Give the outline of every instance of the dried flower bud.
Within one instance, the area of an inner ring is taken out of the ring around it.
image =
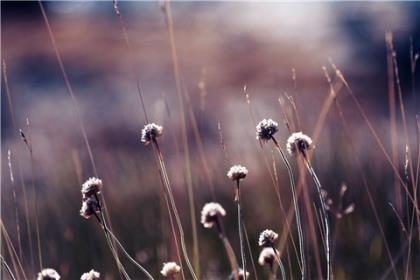
[[[280,254],[277,249],[275,254],[273,249],[268,247],[264,248],[263,248],[259,256],[258,263],[262,266],[266,265],[267,264],[271,266],[272,266],[276,259],[276,254],[278,259],[280,256]]]
[[[49,268],[45,268],[47,269],[42,269],[42,271],[38,273],[37,280],[58,280],[61,278],[57,271],[53,269]]]
[[[146,145],[155,140],[163,134],[163,127],[158,125],[154,123],[150,123],[145,125],[141,132],[141,142],[142,142]]]
[[[95,271],[95,270],[91,269],[93,270],[89,270],[91,271],[85,273],[81,276],[80,280],[99,280],[100,278],[100,273]]]
[[[230,179],[235,181],[238,180],[244,179],[248,173],[248,170],[244,167],[240,165],[233,165],[227,173],[227,175]]]
[[[271,119],[262,119],[264,120],[260,121],[256,127],[256,136],[257,140],[261,140],[265,142],[271,140],[272,136],[278,131],[278,123],[274,121]]]
[[[261,233],[259,237],[259,246],[264,247],[271,247],[278,238],[278,234],[271,230],[267,229],[262,232]]]
[[[84,198],[86,198],[96,194],[99,193],[103,186],[102,180],[95,177],[91,177],[84,183],[83,183],[81,191],[83,195]]]
[[[305,157],[306,155],[306,151],[313,148],[312,143],[312,139],[308,136],[304,134],[301,132],[297,132],[295,133],[294,133],[288,138],[287,143],[287,151],[288,151],[290,155],[295,155],[299,152],[301,152]]]
[[[93,197],[89,197],[85,199],[84,199],[82,203],[82,206],[80,210],[80,215],[87,219],[91,217],[95,212],[98,213],[99,213],[99,205],[98,201],[94,198]]]
[[[209,228],[213,227],[213,226],[218,218],[218,217],[222,217],[226,215],[226,211],[223,208],[219,203],[210,202],[210,203],[205,204],[201,212],[201,222],[205,228]]]
[[[174,262],[166,262],[168,263],[164,263],[161,271],[160,271],[162,275],[166,278],[172,277],[173,276],[180,272],[180,266],[179,266]]]

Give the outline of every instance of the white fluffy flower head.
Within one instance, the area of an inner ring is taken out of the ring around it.
[[[233,165],[227,173],[227,175],[230,179],[235,181],[240,180],[245,178],[248,173],[248,171],[246,167],[239,165]]]
[[[286,146],[287,146],[287,150],[291,155],[295,155],[299,152],[302,152],[303,155],[306,156],[306,151],[313,148],[312,141],[310,137],[306,135],[301,132],[298,132],[294,133],[288,138]]]
[[[158,125],[154,123],[150,123],[145,125],[141,132],[141,142],[142,142],[146,145],[155,140],[163,134],[163,127]]]
[[[91,271],[85,273],[81,276],[80,280],[99,280],[100,278],[100,273],[92,269],[93,270],[89,270]]]
[[[201,212],[201,222],[205,228],[209,228],[213,227],[213,226],[218,218],[218,217],[222,217],[226,215],[226,211],[224,209],[219,203],[211,202],[206,204],[205,204]]]
[[[279,259],[280,255],[280,254],[277,249],[275,254],[273,249],[268,247],[266,247],[262,249],[259,256],[258,263],[262,266],[263,266],[267,264],[271,266],[272,266],[276,259],[276,254]]]
[[[102,180],[98,178],[94,177],[90,177],[85,183],[83,183],[81,191],[83,195],[85,198],[93,195],[99,193],[103,186]]]
[[[160,271],[162,275],[166,278],[171,277],[180,272],[180,266],[179,266],[174,262],[166,262],[168,263],[164,263],[161,271]]]
[[[278,234],[271,230],[267,229],[262,232],[261,233],[259,237],[259,246],[264,247],[271,247],[278,238]]]
[[[269,141],[272,137],[278,130],[278,123],[274,121],[271,119],[264,119],[258,123],[256,127],[256,136],[257,140],[261,140],[265,142]]]
[[[42,271],[38,273],[37,280],[58,280],[61,278],[57,271],[53,269],[49,268],[44,268],[46,269],[42,269]]]

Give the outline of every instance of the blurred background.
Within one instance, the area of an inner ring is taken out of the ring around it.
[[[158,2],[119,2],[119,8],[127,29],[133,52],[129,52],[112,2],[52,2],[43,3],[78,104],[77,109],[68,93],[38,2],[1,2],[1,53],[6,66],[10,98],[6,95],[5,76],[2,71],[1,120],[1,220],[14,246],[30,279],[38,272],[34,202],[36,198],[43,266],[56,268],[64,279],[75,279],[92,268],[101,272],[105,279],[117,279],[118,271],[100,227],[94,219],[86,220],[78,215],[81,204],[81,184],[94,173],[80,129],[79,116],[84,123],[99,177],[104,181],[104,195],[113,229],[129,252],[155,275],[159,274],[162,262],[177,259],[152,148],[140,143],[140,130],[146,122],[134,79],[140,80],[149,119],[164,126],[164,136],[159,139],[186,234],[187,245],[192,255],[192,236],[190,211],[187,193],[187,167],[169,38],[164,15]],[[417,54],[420,48],[420,2],[401,3],[263,3],[241,2],[172,2],[171,6],[174,33],[183,89],[189,154],[202,279],[226,279],[230,270],[223,246],[214,230],[204,229],[199,222],[201,208],[208,201],[218,201],[226,209],[225,228],[238,258],[240,257],[232,182],[225,175],[231,164],[239,163],[247,167],[250,173],[242,184],[243,212],[253,258],[256,263],[260,249],[257,244],[259,232],[268,227],[280,233],[286,229],[270,174],[275,159],[282,203],[289,210],[291,197],[287,172],[280,160],[272,151],[272,143],[261,146],[255,138],[255,121],[270,117],[280,123],[277,139],[284,147],[289,133],[284,123],[280,96],[290,110],[285,94],[294,98],[302,132],[311,136],[329,90],[322,65],[335,77],[329,59],[338,66],[369,117],[388,154],[392,152],[385,33],[392,32],[406,114],[414,171],[417,163],[418,143],[416,116],[419,112],[414,89],[419,81],[419,75],[410,73],[410,47]],[[344,129],[336,106],[331,106],[321,131],[312,162],[329,197],[333,202],[330,218],[333,232],[333,263],[336,279],[387,279],[404,278],[407,261],[407,239],[398,216],[409,230],[411,205],[403,195],[398,208],[398,188],[404,194],[400,183],[395,181],[393,171],[347,91],[342,87],[336,96],[350,129]],[[405,181],[405,141],[399,107],[397,102],[395,158],[401,176]],[[420,278],[418,231],[414,222],[410,279]],[[306,212],[302,211],[311,278],[317,277]],[[296,255],[289,239],[283,260],[292,265],[294,277],[299,278]],[[314,203],[318,202],[313,182],[308,177],[304,186]],[[33,160],[17,129],[22,129],[32,147]],[[135,279],[143,279],[143,275],[127,262],[128,272]],[[336,214],[353,203],[355,211],[339,219]],[[29,235],[32,239],[36,265],[31,266]],[[269,270],[256,265],[258,277],[265,279]],[[10,262],[9,250],[2,238],[2,255]],[[344,196],[339,196],[343,183],[349,188]],[[395,274],[390,268],[390,254],[396,265]],[[411,191],[414,183],[408,178],[407,185]],[[245,85],[250,101],[248,105],[244,92]],[[370,190],[372,201],[367,194],[366,186]],[[29,203],[26,210],[24,192]],[[11,181],[9,162],[14,176]]]

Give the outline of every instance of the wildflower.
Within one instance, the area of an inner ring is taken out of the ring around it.
[[[169,278],[180,272],[180,266],[179,266],[174,262],[166,262],[168,263],[164,263],[161,271],[160,271],[162,275],[166,278]]]
[[[227,176],[232,180],[237,181],[235,180],[240,180],[246,177],[248,170],[244,167],[240,165],[235,165],[230,168],[231,169],[227,172]]]
[[[61,278],[59,274],[58,274],[56,270],[49,268],[45,268],[47,269],[42,269],[42,271],[38,273],[37,280],[58,280]]]
[[[278,238],[278,234],[271,230],[267,229],[262,232],[261,233],[259,237],[259,246],[264,247],[271,247]]]
[[[154,123],[150,123],[145,125],[141,132],[141,142],[142,142],[146,145],[155,140],[163,134],[163,127],[158,125]]]
[[[246,277],[244,277],[244,273],[243,269],[240,268],[238,272],[238,276],[239,280],[246,280],[249,276],[250,274],[247,270],[246,275]],[[234,278],[234,272],[232,272],[229,278],[231,280],[235,279]]]
[[[216,221],[219,216],[225,216],[226,212],[223,208],[219,203],[211,202],[206,204],[205,204],[201,212],[201,222],[204,226],[206,228],[212,228]]]
[[[89,270],[91,271],[85,273],[81,276],[80,280],[99,280],[100,278],[100,273],[95,271],[95,270],[91,269],[93,270]]]
[[[102,180],[95,177],[91,177],[84,183],[83,183],[81,191],[83,195],[84,198],[86,198],[98,193],[99,193],[103,186]]]
[[[99,204],[95,198],[91,197],[90,197],[83,200],[81,209],[80,210],[80,215],[87,219],[91,217],[95,212],[98,213],[99,213]]]
[[[257,140],[268,141],[272,138],[272,137],[278,130],[278,123],[274,121],[271,119],[262,119],[264,120],[260,121],[256,127],[256,136]]]
[[[280,256],[280,254],[276,249],[276,253],[275,255],[274,250],[271,248],[265,247],[267,248],[263,248],[259,256],[258,262],[261,266],[265,266],[263,265],[267,264],[271,266],[272,266],[276,258],[276,254],[279,259]]]
[[[301,132],[295,132],[297,133],[294,133],[288,138],[287,143],[287,151],[288,151],[290,155],[295,155],[298,153],[296,152],[301,152],[304,156],[306,155],[306,151],[313,148],[312,141],[310,137],[306,135]]]

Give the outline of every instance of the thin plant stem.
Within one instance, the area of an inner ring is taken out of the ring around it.
[[[239,280],[238,267],[237,260],[235,254],[231,245],[230,242],[226,236],[225,231],[223,225],[220,220],[218,216],[215,222],[219,237],[222,241],[227,255],[228,257],[231,268],[233,274],[234,280]]]
[[[322,195],[322,187],[320,182],[312,166],[303,153],[303,157],[305,161],[308,170],[317,188],[318,195],[320,200],[322,214],[324,223],[325,239],[326,254],[327,268],[327,280],[331,279],[330,278],[331,269],[330,258],[330,231],[328,218],[328,214],[325,206],[325,202]]]
[[[101,203],[97,194],[95,194],[95,198],[98,203],[99,213],[100,211],[100,218],[94,211],[94,214],[96,218],[101,225],[104,230],[105,237],[107,242],[115,261],[116,261],[119,271],[126,279],[130,279],[130,278],[121,262],[120,261],[117,252],[111,239],[109,235],[109,230],[106,224],[106,222]]]
[[[304,242],[301,222],[300,213],[298,205],[298,203],[295,191],[296,185],[295,187],[295,182],[293,172],[291,166],[284,153],[284,152],[279,145],[276,139],[273,136],[271,137],[274,143],[279,154],[287,168],[289,177],[292,195],[293,202],[295,213],[296,218],[296,222],[298,233],[299,240],[300,254],[302,266],[301,269],[302,279],[306,279],[306,264],[305,255]]]
[[[245,224],[242,220],[242,226],[244,233],[245,238],[248,250],[251,261],[252,266],[255,279],[256,280],[258,280],[258,278],[255,264],[253,256],[249,239],[246,228]]]
[[[277,255],[277,251],[274,246],[273,244],[271,247],[273,249],[275,257],[278,263],[281,273],[282,276],[282,280],[286,280],[286,275],[284,266],[281,260],[280,256]]]
[[[7,263],[4,259],[3,256],[0,255],[1,262],[2,262],[9,274],[12,280],[15,280],[16,279],[12,271]]]
[[[167,192],[172,210],[175,218],[180,236],[181,247],[184,257],[184,259],[189,269],[193,279],[197,280],[198,279],[196,275],[189,259],[186,247],[185,241],[185,237],[181,221],[172,192],[169,179],[167,173],[166,168],[161,151],[157,142],[154,138],[153,143],[155,146],[159,163],[166,192]]]
[[[245,278],[246,276],[246,271],[247,273],[246,266],[246,259],[243,242],[242,220],[241,214],[241,199],[239,183],[239,179],[237,179],[236,182],[237,182],[236,191],[237,196],[236,199],[237,204],[238,220],[238,227],[240,243],[241,258],[242,262],[242,267],[244,274]]]

